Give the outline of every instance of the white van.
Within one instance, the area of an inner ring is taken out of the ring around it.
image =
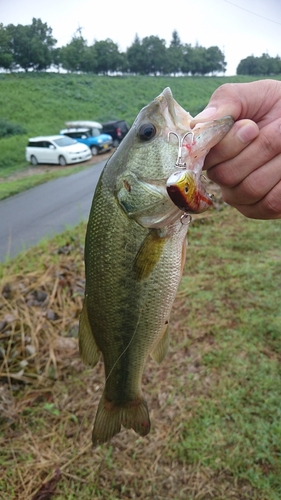
[[[43,136],[32,138],[30,138],[26,149],[26,160],[35,165],[39,163],[47,163],[58,164],[62,166],[69,164],[77,163],[89,160],[92,156],[91,152],[88,146],[68,137],[60,135],[55,135],[53,136]]]

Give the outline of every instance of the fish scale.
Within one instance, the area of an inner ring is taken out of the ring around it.
[[[95,192],[88,222],[85,245],[85,268],[86,278],[85,295],[79,330],[79,347],[84,363],[94,367],[102,353],[105,371],[105,386],[97,411],[92,438],[94,445],[106,442],[120,431],[122,427],[131,428],[144,437],[150,430],[149,412],[141,387],[142,376],[149,354],[159,363],[164,359],[169,343],[168,326],[170,313],[181,277],[185,258],[186,237],[188,225],[182,224],[181,218],[184,212],[173,203],[166,190],[167,179],[173,173],[177,156],[177,143],[168,139],[168,130],[181,134],[187,130],[191,117],[174,100],[171,92],[168,88],[147,106],[141,110],[129,132],[105,166]]]

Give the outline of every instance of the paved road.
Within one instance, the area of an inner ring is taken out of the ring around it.
[[[68,227],[76,225],[83,220],[87,220],[96,184],[106,160],[78,173],[51,181],[1,201],[0,202],[0,261],[4,262],[7,257],[12,258],[22,251],[37,244],[44,237],[48,237],[61,232]]]

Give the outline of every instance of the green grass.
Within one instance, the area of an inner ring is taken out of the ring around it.
[[[255,487],[270,491],[268,498],[277,499],[281,497],[281,370],[280,366],[281,344],[281,306],[280,301],[281,279],[281,242],[280,221],[252,221],[244,219],[233,211],[232,218],[227,211],[214,226],[206,224],[196,226],[191,229],[190,241],[193,247],[181,286],[182,294],[186,293],[190,299],[191,309],[186,321],[186,327],[193,330],[189,340],[191,349],[198,330],[210,344],[206,352],[199,353],[203,377],[198,379],[189,378],[190,391],[196,390],[203,380],[209,379],[208,385],[196,402],[196,407],[192,409],[192,417],[185,422],[177,444],[172,447],[182,463],[195,463],[218,470],[222,467],[232,471],[238,479],[247,479]]]
[[[184,274],[171,316],[171,346],[167,357],[159,367],[151,360],[146,366],[143,386],[152,418],[152,431],[146,438],[141,438],[132,431],[124,431],[107,444],[92,450],[90,443],[93,417],[100,397],[103,383],[102,363],[92,370],[85,369],[79,359],[75,337],[70,336],[81,308],[81,287],[83,283],[83,247],[85,224],[56,237],[21,255],[0,268],[2,284],[10,283],[11,297],[1,302],[3,316],[17,312],[18,320],[9,336],[0,332],[1,340],[10,347],[10,373],[19,372],[25,338],[35,338],[36,354],[24,371],[22,384],[13,378],[2,394],[3,413],[0,434],[2,476],[2,489],[7,500],[22,498],[30,500],[41,485],[53,477],[57,468],[63,473],[56,486],[56,499],[72,498],[87,499],[133,499],[136,493],[140,499],[215,500],[279,500],[281,496],[281,322],[280,290],[281,286],[281,221],[258,221],[246,219],[229,207],[204,218],[197,218],[191,226]],[[47,306],[38,307],[27,305],[32,290],[43,289],[49,297]],[[59,317],[52,323],[46,317],[46,310],[51,307]],[[57,251],[66,245],[70,250],[68,255]],[[56,345],[57,339],[64,342],[60,351]]]

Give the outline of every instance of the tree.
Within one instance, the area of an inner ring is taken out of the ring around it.
[[[91,46],[87,47],[86,46],[84,53],[83,52],[83,57],[81,61],[81,70],[87,73],[96,73],[97,71],[98,66],[97,53],[94,45]]]
[[[100,73],[107,74],[113,72],[119,71],[122,66],[124,62],[124,58],[121,55],[119,51],[118,45],[114,43],[111,39],[107,39],[102,41],[95,41],[94,46],[97,58],[97,72]]]
[[[13,56],[10,41],[10,36],[8,32],[1,22],[0,24],[0,67],[6,69],[11,69],[13,64]]]
[[[155,75],[164,73],[165,64],[166,60],[166,49],[165,40],[161,39],[157,36],[151,36],[145,37],[142,41],[142,46],[143,50],[146,55],[145,64],[145,73],[148,74],[152,73]]]
[[[279,75],[277,74],[281,74],[281,60],[279,56],[278,55],[274,58],[272,58],[272,74]]]
[[[256,57],[252,55],[246,58],[241,60],[238,66],[236,71],[238,75],[254,75],[252,76],[260,75],[264,75],[268,76],[277,74],[281,74],[281,61],[279,55],[274,58],[270,57],[267,53],[263,53],[261,57]]]
[[[261,74],[260,71],[260,65],[258,60],[259,59],[252,55],[246,58],[241,60],[237,68],[236,73],[242,75],[257,75]]]
[[[30,46],[31,63],[31,67],[36,70],[42,70],[47,69],[51,65],[53,57],[52,56],[52,51],[57,42],[57,40],[53,38],[52,33],[52,28],[48,27],[47,23],[43,23],[41,19],[37,19],[33,18],[32,23],[29,28],[31,37]]]
[[[212,46],[206,49],[206,67],[205,69],[206,73],[204,74],[213,73],[221,73],[221,72],[225,73],[227,64],[225,60],[225,57],[222,51],[216,46]]]
[[[136,73],[145,74],[146,70],[146,56],[145,51],[144,51],[140,40],[137,34],[136,33],[134,43],[127,49],[127,54],[128,68],[129,72],[134,73]]]
[[[86,62],[88,59],[87,47],[87,43],[85,39],[79,33],[78,36],[75,33],[70,43],[65,46],[61,48],[61,56],[60,54],[61,59],[62,67],[67,70],[76,72],[85,70]]]
[[[213,46],[206,49],[205,47],[196,44],[194,48],[189,45],[184,45],[183,68],[183,72],[187,74],[190,73],[193,75],[206,75],[212,73],[214,74],[217,73],[225,72],[226,66],[224,55],[220,49],[216,46]]]
[[[21,67],[27,71],[32,65],[31,61],[30,48],[30,33],[28,27],[20,24],[16,26],[12,24],[9,24],[6,29],[10,37],[11,50],[12,50],[14,62],[14,69]]]
[[[12,24],[8,25],[6,29],[10,37],[11,48],[15,65],[28,71],[28,69],[41,70],[47,69],[52,64],[52,50],[57,41],[52,36],[52,29],[45,23],[44,23],[39,19],[32,18],[32,25],[18,25],[16,26]]]
[[[202,75],[206,74],[209,71],[206,71],[206,49],[203,47],[196,44],[195,48],[189,45],[185,45],[184,56],[183,73],[190,73],[193,75],[197,74]]]
[[[177,31],[173,31],[172,35],[172,39],[169,46],[166,50],[165,73],[170,74],[174,74],[178,73],[182,71],[183,63],[183,48]]]
[[[182,71],[184,74],[188,74],[191,72],[192,66],[192,53],[193,49],[191,45],[189,44],[184,44],[182,48],[183,57],[182,64]]]
[[[62,65],[61,52],[62,49],[59,47],[52,49],[52,64],[56,69],[57,67],[58,72],[59,72]]]

